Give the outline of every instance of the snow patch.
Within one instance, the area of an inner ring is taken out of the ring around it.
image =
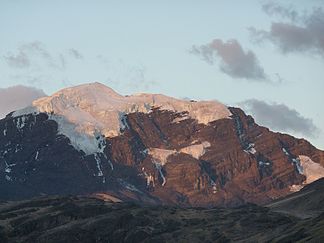
[[[30,106],[16,111],[14,113],[13,111],[12,117],[18,117],[28,114],[32,114],[36,115],[40,113],[39,112],[37,108],[38,107]]]
[[[88,126],[86,132],[80,131],[79,132],[79,127],[74,123],[69,122],[64,116],[54,115],[56,114],[50,114],[48,119],[56,121],[58,125],[58,134],[60,134],[64,135],[70,139],[70,141],[71,145],[77,149],[77,150],[82,151],[87,155],[94,154],[100,152],[101,152],[102,148],[100,148],[102,141],[97,139],[98,136],[101,136],[100,132],[93,126]]]
[[[35,161],[37,161],[39,156],[39,151],[37,151],[35,157]]]
[[[320,164],[313,161],[307,156],[303,155],[299,155],[298,160],[300,163],[300,167],[302,168],[302,172],[301,174],[305,175],[306,179],[302,184],[303,185],[293,185],[290,187],[290,191],[295,192],[301,190],[304,186],[313,182],[321,178],[324,178],[324,167]]]
[[[191,117],[187,115],[183,115],[181,116],[180,116],[176,118],[171,122],[174,123],[180,123],[182,121],[186,120],[190,118]]]
[[[270,166],[271,165],[270,162],[258,161],[258,164],[261,166]]]
[[[163,173],[163,166],[167,163],[168,159],[168,157],[172,155],[180,152],[183,153],[188,154],[197,159],[199,159],[206,152],[206,148],[210,147],[211,145],[209,142],[205,141],[204,143],[198,144],[188,146],[177,151],[178,150],[171,150],[155,148],[150,148],[147,153],[153,157],[152,163],[156,166],[155,167],[158,171],[162,180],[162,186],[164,186],[165,185],[167,181],[165,176]],[[148,183],[151,183],[151,178],[143,171]],[[153,184],[154,186],[154,182],[153,180]],[[143,167],[142,170],[144,169]]]
[[[191,145],[187,147],[180,149],[179,152],[185,153],[190,155],[195,158],[198,159],[203,155],[205,154],[206,150],[206,148],[210,147],[212,145],[208,142],[206,141],[200,144],[192,145]]]
[[[284,148],[282,148],[282,150],[286,156],[290,156],[289,152]]]
[[[21,148],[21,145],[17,144],[16,143],[15,149],[15,153],[19,152]]]
[[[216,194],[217,192],[217,186],[214,180],[210,179],[210,182],[213,190],[213,194]]]
[[[316,163],[309,158],[308,156],[300,155],[299,158],[301,165],[303,169],[303,173],[306,177],[306,179],[305,184],[309,184],[319,179],[324,177],[324,167],[318,163]]]
[[[96,167],[97,165],[98,172],[96,176],[101,177],[103,176],[103,173],[101,167],[101,160],[98,154],[96,153],[95,152],[94,156],[96,163]]]
[[[140,193],[144,193],[138,189],[133,185],[127,182],[122,179],[118,178],[120,179],[117,179],[117,180],[122,186],[131,191],[139,192]]]
[[[151,174],[151,173],[149,174],[146,172],[144,167],[142,167],[142,169],[144,176],[146,180],[147,187],[150,187],[152,185],[154,188],[155,186],[154,178]]]
[[[155,148],[150,148],[148,152],[148,154],[152,156],[153,159],[159,162],[162,166],[166,164],[169,156],[176,153],[178,151],[174,150],[171,150]]]
[[[182,148],[179,150],[171,150],[156,148],[151,148],[148,150],[148,154],[151,155],[154,160],[159,161],[163,167],[166,164],[169,156],[180,152],[183,153],[190,155],[194,158],[198,159],[203,155],[205,154],[207,148],[208,148],[212,145],[207,141],[205,141],[200,144],[196,144],[192,145]]]
[[[200,144],[196,144],[185,147],[178,150],[163,149],[157,148],[151,148],[148,150],[148,154],[152,156],[152,158],[162,164],[162,166],[166,164],[170,155],[178,153],[182,153],[187,154],[191,156],[196,159],[198,159],[206,153],[206,149],[210,147],[211,146],[209,142],[205,141]]]
[[[302,185],[291,185],[289,188],[291,192],[297,192],[301,190],[304,186]]]
[[[294,165],[295,165],[299,174],[304,174],[303,169],[303,165],[302,167],[301,162],[299,158],[293,158],[292,160]]]
[[[130,128],[127,122],[126,118],[126,114],[124,112],[120,112],[122,113],[119,113],[119,117],[120,129],[123,130],[128,129]]]
[[[157,162],[153,162],[160,175],[162,179],[162,188],[166,183],[166,179],[164,175],[162,170],[163,166],[159,163]]]
[[[293,158],[291,154],[289,153],[287,149],[283,147],[282,150],[285,155],[289,157],[289,158],[295,166],[299,174],[303,174],[303,166],[301,164],[300,158]]]
[[[247,147],[244,151],[244,152],[249,153],[254,155],[254,153],[255,155],[257,151],[256,150],[254,147],[256,145],[253,143],[249,143]]]
[[[24,115],[19,117],[16,119],[16,126],[18,130],[20,130],[25,126],[26,118]]]

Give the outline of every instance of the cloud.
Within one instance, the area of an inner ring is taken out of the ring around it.
[[[65,70],[69,61],[68,57],[75,59],[83,59],[82,55],[77,49],[71,48],[64,52],[58,53],[54,55],[49,52],[46,48],[44,44],[38,41],[28,43],[24,44],[18,47],[16,53],[10,52],[3,56],[4,61],[11,67],[14,68],[24,69],[31,68],[35,68],[38,70],[44,67],[57,69],[61,70]]]
[[[107,76],[106,80],[105,80],[107,84],[112,85],[116,88],[123,89],[128,91],[132,90],[133,93],[134,89],[137,92],[142,92],[158,86],[159,86],[159,82],[158,82],[153,78],[148,78],[147,72],[147,68],[145,66],[137,64],[130,64],[121,59],[117,61],[106,57],[100,54],[96,56],[98,63],[104,67],[107,72]]]
[[[267,78],[263,68],[261,67],[257,58],[255,54],[250,50],[244,51],[242,47],[238,41],[234,39],[224,42],[220,39],[214,39],[212,42],[205,45],[197,46],[193,46],[190,52],[195,55],[199,56],[205,61],[210,64],[214,64],[220,60],[219,67],[221,71],[234,78],[243,78],[248,80],[257,81],[267,81]]]
[[[6,88],[0,88],[0,118],[3,118],[7,114],[18,109],[24,108],[25,107],[31,104],[33,100],[37,99],[46,95],[42,90],[31,87],[19,85],[18,86],[14,86]]]
[[[40,42],[35,41],[35,42],[28,43],[20,46],[18,49],[17,53],[15,54],[11,52],[8,53],[3,57],[9,66],[16,68],[26,68],[30,67],[34,58],[40,58],[46,61],[49,65],[53,65],[53,59],[49,52],[44,48],[42,43]]]
[[[270,16],[278,16],[290,19],[290,20],[295,21],[300,17],[298,13],[292,6],[286,7],[284,7],[274,2],[269,2],[262,5],[262,10]]]
[[[30,66],[30,60],[26,53],[20,50],[16,55],[12,54],[11,53],[3,57],[9,66],[17,68],[25,68]]]
[[[83,55],[77,50],[73,48],[72,48],[68,50],[68,53],[73,57],[76,59],[83,59]]]
[[[255,99],[250,99],[240,103],[245,111],[253,115],[257,122],[272,129],[284,132],[291,132],[310,137],[316,137],[319,130],[314,124],[312,120],[308,118],[303,117],[298,111],[294,110],[283,104],[273,103],[267,103],[263,101]]]
[[[324,56],[324,11],[320,8],[314,8],[310,14],[306,12],[302,15],[299,15],[295,10],[287,8],[274,4],[270,4],[266,5],[263,5],[263,8],[268,15],[278,15],[284,18],[287,18],[291,21],[285,22],[272,22],[271,25],[270,30],[259,30],[253,27],[249,28],[252,39],[256,42],[260,42],[269,41],[279,48],[280,51],[284,54],[296,52],[304,53],[306,52],[318,55],[318,54]]]

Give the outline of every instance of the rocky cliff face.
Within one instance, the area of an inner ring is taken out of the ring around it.
[[[10,114],[4,119],[0,120],[0,199],[21,199],[46,194],[89,194],[97,192],[108,192],[120,198],[158,204],[162,203],[182,205],[207,206],[221,205],[226,206],[240,205],[249,202],[264,204],[290,193],[294,190],[299,189],[308,178],[320,178],[322,174],[311,177],[312,169],[312,165],[324,166],[324,152],[317,149],[305,140],[270,131],[266,128],[257,125],[251,116],[245,115],[243,111],[237,108],[229,108],[230,116],[214,120],[208,123],[201,123],[189,116],[188,112],[152,107],[149,112],[136,111],[122,114],[119,135],[106,137],[99,133],[94,136],[99,151],[92,153],[88,153],[75,147],[78,140],[74,141],[61,131],[60,123],[57,118],[53,119],[53,113],[36,112],[27,114]],[[300,155],[306,156],[307,160],[300,159]]]

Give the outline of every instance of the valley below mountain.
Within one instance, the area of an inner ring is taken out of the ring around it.
[[[324,179],[320,179],[304,188],[299,192],[264,207],[253,204],[249,204],[235,208],[202,208],[166,206],[153,206],[124,202],[113,197],[67,197],[60,197],[54,196],[37,198],[17,202],[0,202],[0,241],[5,243],[18,242],[133,242],[266,242],[322,242],[324,238],[324,210],[323,206],[324,200]]]

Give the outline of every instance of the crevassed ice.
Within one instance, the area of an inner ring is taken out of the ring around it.
[[[25,114],[44,112],[52,115],[49,117],[57,122],[59,132],[69,137],[73,146],[78,150],[82,150],[87,154],[92,154],[98,152],[98,143],[95,138],[97,133],[103,134],[106,137],[110,137],[119,136],[121,128],[125,126],[124,115],[129,113],[138,112],[150,113],[153,107],[176,112],[187,112],[189,117],[195,119],[200,123],[207,124],[213,121],[224,118],[229,118],[231,114],[228,108],[224,105],[215,101],[204,101],[192,102],[173,98],[159,94],[138,94],[127,96],[120,95],[110,88],[100,83],[91,83],[61,90],[51,96],[38,99],[34,101],[32,106],[15,112],[13,116],[21,116]]]

